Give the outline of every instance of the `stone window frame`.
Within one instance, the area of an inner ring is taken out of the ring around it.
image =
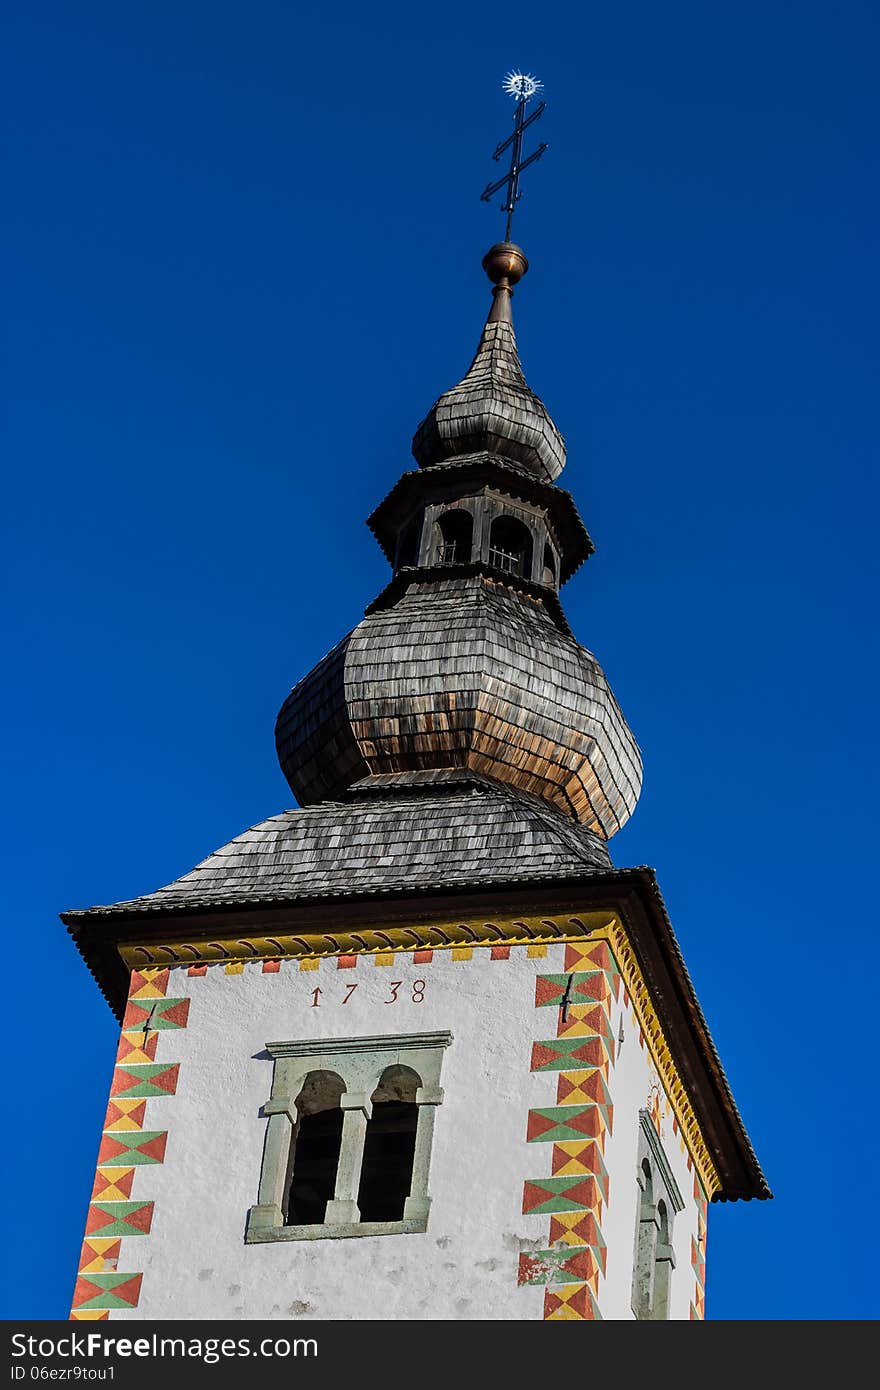
[[[431,1202],[428,1185],[436,1108],[443,1102],[443,1091],[439,1085],[444,1051],[454,1039],[450,1031],[414,1034],[337,1039],[269,1042],[264,1047],[274,1063],[271,1096],[261,1109],[268,1120],[262,1160],[257,1203],[248,1210],[245,1243],[419,1233],[426,1230]],[[384,1072],[396,1064],[415,1070],[422,1083],[414,1095],[418,1111],[410,1195],[406,1197],[403,1220],[387,1222],[361,1222],[357,1202],[367,1124],[372,1112],[371,1098]],[[346,1087],[339,1102],[344,1116],[334,1198],[328,1202],[324,1224],[284,1225],[283,1207],[298,1116],[296,1102],[308,1074],[318,1071],[333,1071],[341,1077]]]
[[[638,1186],[638,1206],[633,1264],[631,1307],[637,1320],[665,1320],[669,1318],[669,1300],[673,1271],[676,1264],[672,1238],[674,1218],[684,1208],[685,1204],[649,1110],[639,1110],[639,1140],[636,1174]],[[659,1206],[662,1201],[666,1214],[666,1240],[661,1242],[662,1222]],[[651,1175],[651,1186],[649,1191],[644,1172],[646,1162]]]

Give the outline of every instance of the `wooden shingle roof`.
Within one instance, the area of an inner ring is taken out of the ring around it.
[[[529,388],[520,364],[507,294],[503,295],[503,316],[493,317],[496,305],[484,329],[473,362],[462,380],[439,397],[417,429],[412,446],[413,455],[423,468],[455,456],[488,450],[518,462],[537,477],[552,482],[565,467],[566,455],[564,440],[541,400]]]
[[[505,882],[525,883],[571,872],[602,871],[611,868],[607,848],[601,837],[553,812],[537,799],[500,786],[473,785],[433,791],[421,781],[418,794],[397,790],[395,794],[358,796],[347,802],[324,802],[302,809],[284,811],[246,830],[170,885],[127,901],[64,914],[64,920],[238,905],[346,897],[411,889],[435,889]]]
[[[631,816],[641,788],[642,768],[640,751],[595,656],[558,628],[544,604],[506,584],[478,575],[446,577],[442,571],[428,579],[415,578],[392,607],[372,612],[294,688],[278,715],[276,739],[281,766],[299,803],[307,804],[338,795],[366,774],[454,768],[477,772],[535,797],[609,839]]]

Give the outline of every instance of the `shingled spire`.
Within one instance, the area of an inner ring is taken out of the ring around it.
[[[412,445],[414,457],[424,468],[451,458],[486,450],[528,469],[545,481],[553,481],[563,470],[566,458],[564,441],[541,400],[528,388],[519,359],[511,314],[513,287],[528,270],[528,262],[521,248],[509,242],[494,245],[483,259],[483,266],[493,284],[493,302],[474,360],[462,380],[438,398],[416,432]]]
[[[414,452],[421,469],[404,476],[370,521],[396,571],[393,580],[368,609],[365,619],[292,691],[277,717],[276,738],[281,766],[295,795],[303,806],[344,795],[468,782],[527,794],[603,842],[630,818],[641,787],[641,758],[636,744],[596,658],[573,639],[559,603],[558,589],[592,548],[572,499],[553,484],[566,459],[562,438],[540,400],[529,390],[520,367],[510,313],[510,297],[529,264],[519,247],[501,242],[482,261],[493,284],[493,305],[474,362],[462,381],[439,399],[415,434]]]

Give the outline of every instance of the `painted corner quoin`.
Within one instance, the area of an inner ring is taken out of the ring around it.
[[[523,1214],[548,1215],[547,1247],[519,1255],[519,1285],[543,1285],[545,1320],[600,1320],[600,1288],[606,1273],[606,1243],[603,1233],[603,1215],[611,1199],[609,1175],[605,1160],[606,1140],[613,1132],[612,1077],[617,1049],[612,1026],[612,1004],[622,994],[624,1007],[632,1009],[638,1028],[639,1045],[648,1052],[663,1092],[663,1110],[671,1112],[673,1129],[692,1173],[697,1216],[696,1237],[691,1239],[691,1262],[694,1284],[689,1316],[701,1320],[705,1314],[706,1193],[719,1191],[720,1182],[668,1049],[645,985],[619,919],[615,917],[589,940],[570,940],[565,946],[564,973],[537,976],[535,1006],[556,1019],[555,1036],[546,1036],[532,1044],[531,1071],[557,1074],[556,1105],[529,1110],[526,1136],[528,1144],[546,1148],[523,1192]]]
[[[74,1320],[107,1320],[114,1309],[129,1309],[138,1306],[143,1275],[125,1268],[128,1263],[137,1264],[136,1245],[123,1249],[122,1241],[130,1237],[141,1239],[149,1235],[154,1215],[147,1176],[139,1177],[139,1170],[164,1161],[168,1131],[147,1126],[147,1106],[176,1094],[179,1064],[156,1059],[161,1033],[187,1027],[190,999],[168,997],[169,969],[151,968],[132,972],[101,1141],[70,1316]],[[150,1111],[150,1126],[158,1123]]]
[[[532,1044],[531,1071],[557,1073],[557,1106],[530,1110],[527,1125],[527,1143],[546,1147],[537,1164],[546,1171],[524,1183],[523,1212],[549,1216],[548,1248],[519,1255],[519,1285],[544,1285],[544,1318],[548,1320],[599,1320],[599,1281],[606,1271],[606,1249],[601,1229],[602,1212],[609,1199],[609,1177],[604,1159],[605,1140],[614,1123],[609,1088],[609,1071],[615,1059],[610,1007],[620,988],[620,976],[607,941],[566,944],[563,973],[537,976],[535,1007],[555,1009],[556,1035]]]

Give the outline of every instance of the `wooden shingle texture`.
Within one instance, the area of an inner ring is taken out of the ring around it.
[[[463,379],[438,398],[416,431],[412,447],[414,458],[425,467],[447,458],[487,450],[517,461],[540,478],[553,482],[565,466],[565,442],[541,400],[528,388],[519,359],[514,330],[511,321],[488,321],[485,326],[474,360]]]
[[[443,789],[424,785],[418,794],[376,795],[281,812],[245,831],[167,887],[128,901],[92,908],[76,917],[280,902],[292,902],[410,890],[438,890],[495,883],[540,881],[569,873],[607,872],[611,866],[606,845],[600,837],[556,814],[531,797],[486,785]]]
[[[305,805],[341,790],[364,774],[393,774],[433,768],[464,768],[539,797],[565,815],[608,839],[629,819],[640,793],[642,765],[639,751],[596,658],[558,628],[540,601],[482,575],[412,583],[394,607],[370,613],[331,654],[294,688],[279,714],[275,737],[282,767],[298,800]]]

